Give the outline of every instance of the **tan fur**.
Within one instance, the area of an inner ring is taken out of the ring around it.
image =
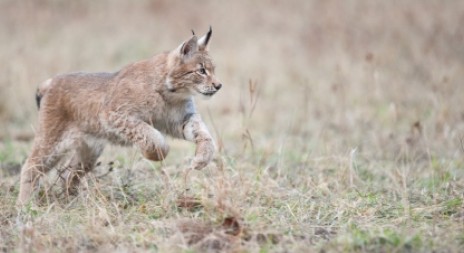
[[[18,204],[25,204],[30,200],[39,177],[48,171],[69,154],[71,158],[68,163],[69,173],[65,175],[67,188],[71,191],[77,186],[80,177],[94,168],[97,159],[103,150],[105,142],[122,145],[136,145],[147,159],[158,161],[163,160],[168,155],[169,147],[164,137],[165,134],[194,142],[196,146],[195,156],[191,164],[191,168],[200,169],[206,166],[212,159],[214,148],[212,137],[195,108],[193,95],[210,96],[220,89],[221,85],[214,75],[214,66],[207,50],[211,30],[199,40],[194,36],[174,50],[154,56],[150,59],[133,63],[114,73],[74,73],[57,76],[44,82],[37,91],[37,98],[40,103],[38,128],[31,153],[22,168]]]

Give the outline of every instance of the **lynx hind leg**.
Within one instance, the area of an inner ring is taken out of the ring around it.
[[[77,195],[79,185],[81,180],[86,174],[94,169],[96,163],[98,158],[101,154],[103,150],[103,144],[99,143],[90,143],[80,140],[74,146],[75,149],[68,164],[65,166],[65,170],[63,172],[60,176],[63,180],[63,189],[67,196]]]
[[[37,188],[40,177],[47,172],[58,163],[61,158],[59,149],[60,137],[56,135],[49,138],[38,136],[35,141],[30,155],[22,167],[20,178],[20,189],[17,204],[19,205],[23,205],[29,202]],[[48,140],[45,142],[41,140]]]

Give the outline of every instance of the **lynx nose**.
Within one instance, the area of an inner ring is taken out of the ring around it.
[[[217,90],[219,90],[222,86],[222,84],[220,83],[213,83],[213,87]]]

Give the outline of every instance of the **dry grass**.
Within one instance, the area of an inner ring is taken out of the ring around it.
[[[5,252],[203,252],[207,251],[256,252],[373,252],[458,252],[464,248],[464,103],[464,53],[464,2],[454,1],[178,1],[65,1],[55,0],[25,1],[3,0],[0,4],[0,123],[0,249]],[[18,190],[18,169],[28,154],[37,114],[33,97],[36,84],[58,73],[77,71],[113,71],[126,64],[174,47],[189,36],[191,27],[198,33],[205,32],[210,23],[213,27],[212,54],[218,66],[217,73],[226,86],[210,101],[198,101],[200,110],[217,139],[220,152],[212,165],[200,172],[191,172],[186,178],[184,170],[193,152],[193,144],[172,140],[171,154],[163,164],[148,162],[134,149],[108,147],[101,159],[101,165],[85,179],[78,197],[69,199],[61,194],[53,173],[41,185],[42,200],[38,206],[19,211],[13,206]]]

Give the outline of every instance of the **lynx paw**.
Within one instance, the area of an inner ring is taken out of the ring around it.
[[[169,152],[169,147],[166,143],[166,145],[160,145],[160,147],[149,151],[143,151],[143,155],[148,159],[154,161],[161,161],[165,159]]]

